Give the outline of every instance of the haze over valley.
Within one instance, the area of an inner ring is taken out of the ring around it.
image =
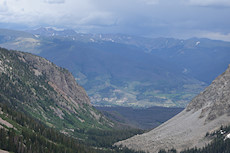
[[[113,34],[107,35],[85,34],[77,33],[72,30],[64,30],[58,31],[51,28],[39,28],[39,29],[27,32],[5,30],[1,30],[1,45],[9,49],[19,49],[39,55],[71,71],[78,83],[85,88],[93,104],[99,106],[116,106],[149,107],[154,106],[177,107],[185,107],[190,100],[201,91],[226,68],[227,64],[230,62],[228,57],[230,45],[228,42],[194,38],[186,40],[167,38],[147,38],[124,35]]]
[[[223,153],[230,152],[230,120],[229,116],[230,100],[230,20],[228,20],[230,12],[230,4],[228,0],[130,0],[125,1],[115,0],[108,1],[102,0],[95,1],[91,0],[82,1],[78,0],[2,0],[0,4],[0,152],[31,153],[126,153]]]

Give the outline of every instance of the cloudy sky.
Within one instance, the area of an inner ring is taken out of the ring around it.
[[[230,41],[230,0],[0,0],[0,28],[31,28],[43,26],[54,26],[60,28],[72,28],[79,32],[100,33],[119,33],[155,37],[175,37],[179,38],[202,37]]]

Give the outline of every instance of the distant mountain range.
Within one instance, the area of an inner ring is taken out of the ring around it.
[[[141,135],[137,135],[133,137],[123,141],[116,143],[117,146],[122,145],[135,150],[139,150],[152,153],[155,153],[163,149],[170,152],[171,149],[175,149],[178,151],[182,151],[187,149],[197,147],[197,148],[208,147],[213,149],[206,152],[223,152],[229,151],[229,137],[230,133],[229,129],[230,121],[229,114],[230,116],[230,65],[229,65],[228,69],[222,74],[215,79],[209,87],[208,87],[191,101],[184,111],[183,111],[174,117],[158,127],[148,132]],[[212,144],[217,146],[209,146],[207,145],[215,139],[215,140]],[[217,148],[222,144],[222,151],[220,151],[221,147]],[[198,152],[198,150],[190,150],[194,152]],[[215,143],[219,141],[219,144]]]
[[[10,49],[14,49],[21,50],[37,54],[71,71],[75,78],[86,90],[93,104],[101,106],[114,105],[140,107],[161,106],[174,107],[176,106],[185,107],[190,100],[203,89],[216,77],[225,70],[230,61],[229,56],[230,42],[217,41],[206,39],[199,39],[195,38],[186,40],[182,40],[170,38],[146,38],[117,34],[86,34],[78,33],[72,30],[64,30],[49,28],[40,28],[35,30],[22,32],[0,29],[0,46]]]

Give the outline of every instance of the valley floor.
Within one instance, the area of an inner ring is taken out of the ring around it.
[[[152,129],[158,126],[171,118],[182,111],[185,108],[177,108],[159,107],[141,108],[121,107],[96,107],[96,109],[100,110],[106,116],[114,121],[127,125],[132,126],[130,127],[140,128],[146,130]]]

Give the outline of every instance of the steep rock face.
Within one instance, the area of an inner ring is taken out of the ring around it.
[[[213,81],[212,84],[192,100],[185,110],[180,113],[176,116],[171,119],[160,126],[144,134],[135,136],[129,139],[116,143],[116,145],[120,145],[137,150],[141,150],[155,153],[162,149],[170,149],[174,148],[180,151],[188,148],[195,147],[202,147],[209,143],[212,140],[205,138],[206,132],[211,132],[218,129],[222,125],[230,125],[230,119],[229,115],[230,109],[230,65],[227,70]]]
[[[76,108],[80,103],[80,105],[84,104],[91,105],[89,98],[83,88],[77,84],[74,78],[70,72],[65,69],[59,67],[43,58],[29,54],[22,53],[18,52],[19,59],[33,66],[33,70],[36,76],[37,75],[45,75],[50,84],[55,90],[57,92],[64,95],[65,96],[69,98],[65,98],[69,100],[76,105]]]
[[[230,64],[228,68],[223,74],[222,74],[215,79],[210,86],[206,88],[206,90],[200,93],[197,97],[193,99],[191,103],[187,106],[186,111],[194,111],[201,110],[200,118],[205,118],[206,122],[210,122],[210,121],[215,119],[224,114],[230,115]]]
[[[59,67],[43,58],[31,54],[14,51],[10,51],[0,48],[0,82],[1,86],[0,91],[0,103],[6,103],[16,109],[27,113],[41,121],[49,126],[57,129],[64,133],[71,135],[79,135],[78,132],[84,130],[91,128],[99,128],[101,129],[113,126],[113,124],[107,120],[104,116],[93,108],[87,95],[84,89],[76,83],[74,78],[68,70]]]

